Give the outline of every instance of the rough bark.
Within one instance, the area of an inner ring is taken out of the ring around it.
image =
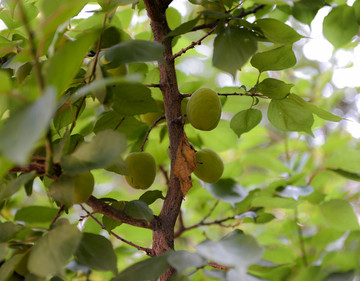
[[[175,175],[174,166],[176,159],[176,153],[178,148],[181,144],[184,137],[184,129],[181,111],[181,97],[178,88],[172,51],[172,38],[164,38],[166,34],[170,31],[166,18],[165,13],[167,6],[171,1],[144,0],[148,15],[151,21],[151,27],[156,41],[164,45],[164,62],[159,62],[160,78],[160,88],[162,92],[164,100],[165,114],[167,122],[170,145],[171,161],[171,167],[168,191],[161,211],[153,230],[153,253],[158,256],[170,249],[174,249],[174,228],[176,220],[178,216],[183,198],[180,181]],[[174,269],[170,269],[161,277],[161,281],[167,280],[175,273]]]

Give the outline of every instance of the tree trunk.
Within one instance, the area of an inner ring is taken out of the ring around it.
[[[160,88],[162,92],[164,100],[165,113],[167,124],[170,144],[171,162],[171,166],[170,177],[167,194],[164,203],[153,232],[153,251],[155,255],[159,255],[170,249],[174,249],[174,228],[180,209],[183,198],[180,181],[175,175],[174,170],[174,166],[176,158],[176,152],[184,137],[184,127],[181,112],[181,96],[178,89],[177,80],[175,71],[174,60],[172,57],[172,38],[163,38],[170,30],[167,23],[165,12],[168,5],[171,1],[151,0],[144,0],[148,14],[151,20],[151,26],[155,40],[163,45],[165,49],[163,55],[165,62],[159,62],[160,78]],[[161,276],[161,281],[167,280],[175,273],[175,269],[170,269]]]

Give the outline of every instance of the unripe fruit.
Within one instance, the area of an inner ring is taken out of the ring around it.
[[[201,88],[194,92],[188,102],[187,107],[187,116],[189,121],[193,127],[200,130],[209,131],[215,128],[218,124],[220,120],[221,112],[221,103],[219,98],[217,94],[213,90],[206,88]]]
[[[146,152],[134,152],[129,154],[125,160],[126,166],[130,175],[125,176],[127,183],[131,186],[136,189],[146,189],[150,187],[155,180],[156,172],[156,163],[154,157],[150,153]]]
[[[163,116],[165,112],[164,109],[164,102],[160,100],[156,100],[159,110],[160,111],[154,112],[150,112],[143,114],[140,115],[140,120],[150,126],[154,124],[154,122],[162,116]]]
[[[84,202],[88,200],[92,193],[94,189],[94,179],[93,175],[89,172],[85,172],[85,173],[78,174],[73,176],[74,184],[74,202],[75,204],[79,204]]]
[[[224,170],[224,165],[222,160],[218,154],[214,151],[210,149],[204,149],[197,151],[195,155],[196,159],[196,168],[193,173],[200,179],[205,182],[210,183],[214,183],[218,181],[222,175]]]

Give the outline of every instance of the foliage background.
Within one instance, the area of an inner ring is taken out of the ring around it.
[[[64,1],[60,10],[58,1],[38,1],[22,1],[24,12],[20,10],[19,1],[3,1],[0,17],[8,27],[1,31],[0,51],[2,69],[0,73],[0,174],[3,178],[0,184],[1,215],[0,234],[0,280],[118,280],[146,280],[159,277],[169,264],[178,270],[177,280],[358,280],[360,262],[358,212],[360,169],[360,156],[358,135],[350,129],[348,118],[359,122],[359,91],[353,87],[338,88],[332,79],[336,58],[340,51],[349,53],[358,50],[359,0],[346,5],[346,1],[244,1],[233,10],[235,14],[263,5],[256,14],[234,22],[234,26],[248,26],[257,19],[272,18],[286,23],[304,37],[292,45],[297,61],[296,65],[262,72],[262,76],[247,59],[239,72],[232,61],[238,49],[226,44],[214,50],[214,39],[224,30],[220,28],[176,59],[176,72],[179,91],[183,94],[190,94],[200,87],[209,87],[221,94],[252,94],[251,89],[266,78],[274,78],[293,85],[290,92],[327,111],[314,116],[314,124],[295,123],[297,127],[284,131],[278,129],[266,118],[270,101],[264,97],[220,95],[223,106],[222,120],[215,130],[207,132],[198,131],[186,123],[185,132],[195,149],[210,148],[218,152],[226,164],[222,180],[213,185],[205,184],[193,176],[193,186],[186,195],[182,205],[181,217],[175,229],[177,253],[164,258],[146,259],[146,251],[153,243],[152,231],[124,224],[118,225],[98,212],[90,216],[85,210],[92,210],[85,204],[63,208],[53,200],[62,201],[49,191],[52,181],[59,176],[56,164],[60,163],[65,172],[91,170],[96,182],[93,196],[128,202],[141,199],[142,192],[128,186],[124,178],[124,165],[115,158],[140,149],[149,128],[138,116],[157,109],[155,101],[164,99],[159,88],[159,46],[142,42],[132,58],[136,46],[119,50],[111,47],[131,39],[154,41],[143,1],[98,1],[102,9],[86,19],[74,18],[89,1]],[[160,212],[166,192],[170,160],[167,152],[169,144],[165,123],[159,123],[150,133],[144,149],[155,157],[160,170],[151,189],[149,206],[135,201],[136,211],[128,211],[129,215],[145,219]],[[322,6],[332,12],[324,23],[324,36],[335,46],[334,55],[329,62],[310,61],[304,56],[302,46],[311,40],[309,24]],[[239,112],[254,107],[262,112],[263,117],[259,125],[239,137],[230,126],[232,118]],[[187,5],[187,12],[182,14],[175,8],[167,8],[168,25],[173,29],[196,18],[200,5],[191,0]],[[174,37],[172,53],[177,54],[204,36],[211,27]],[[257,52],[263,52],[281,45],[275,35],[283,34],[283,30],[273,29],[268,36],[269,42],[259,42]],[[204,11],[205,24],[218,20],[223,24],[224,12]],[[93,143],[74,159],[73,146],[84,141]],[[100,60],[95,69],[91,59],[99,59],[97,52],[102,50],[111,63]],[[17,269],[28,252],[32,254],[25,266],[31,273]],[[119,274],[130,265],[141,260],[149,261],[132,270]],[[49,166],[49,140],[53,145],[54,168]],[[117,162],[119,174],[108,171],[109,165]],[[142,94],[145,102],[137,104],[132,97]],[[126,67],[115,75],[111,70],[125,63]],[[294,115],[299,118],[309,110],[305,106]],[[190,28],[185,24],[185,32],[204,22],[201,18]],[[70,192],[60,197],[71,205]],[[64,33],[75,41],[61,42]],[[218,52],[220,60],[213,62],[213,52]],[[234,1],[224,1],[226,6],[236,7]],[[36,164],[50,177],[43,177]],[[350,59],[344,69],[356,64]],[[42,241],[49,239],[49,246],[41,246]],[[115,94],[127,91],[132,94],[121,96]],[[34,51],[39,65],[34,67]],[[115,93],[111,89],[113,84],[119,85]],[[214,243],[201,244],[207,238]],[[115,129],[121,136],[105,129]],[[120,239],[131,241],[137,248]],[[93,142],[95,133],[100,141]],[[47,128],[50,123],[50,137]]]

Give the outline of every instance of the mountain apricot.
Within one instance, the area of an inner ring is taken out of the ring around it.
[[[164,106],[164,102],[160,100],[156,100],[156,102],[158,106],[158,111],[154,112],[150,112],[143,114],[140,115],[140,120],[150,126],[154,124],[155,121],[165,114]]]
[[[131,186],[136,189],[146,189],[150,187],[153,183],[155,179],[156,173],[156,163],[154,157],[150,153],[146,152],[134,152],[129,154],[125,160],[126,166],[130,175],[125,176],[127,183]]]
[[[196,159],[196,168],[193,173],[200,179],[205,182],[210,183],[214,183],[218,181],[222,175],[224,170],[224,165],[222,160],[218,154],[214,151],[210,149],[204,149],[197,151],[195,155]]]
[[[221,103],[219,98],[215,91],[207,88],[201,88],[193,93],[187,104],[187,117],[189,121],[193,127],[200,130],[209,131],[215,128],[218,124],[220,120],[221,112]]]

